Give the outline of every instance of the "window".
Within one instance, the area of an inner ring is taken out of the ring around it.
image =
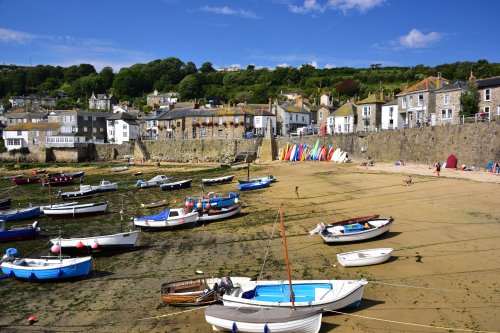
[[[200,136],[202,137],[206,137],[207,131],[206,132],[206,127],[200,127]]]
[[[7,139],[7,145],[10,146],[20,146],[21,144],[21,140],[19,139]]]
[[[237,124],[239,123],[239,117],[238,116],[234,116],[234,123]]]
[[[223,117],[218,117],[218,122],[219,126],[222,125],[223,121]],[[178,122],[178,128],[180,126]]]
[[[490,113],[490,107],[489,106],[485,106],[484,108],[484,112],[488,114]]]
[[[409,107],[413,107],[413,96],[409,96]]]
[[[319,111],[319,119],[322,120],[323,118],[323,112],[321,111]]]
[[[223,137],[223,130],[221,129],[218,130],[218,135],[219,137]]]
[[[209,117],[205,117],[205,122],[208,123],[210,122],[210,118]]]
[[[449,105],[450,99],[450,98],[449,94],[444,94],[443,97],[443,104],[445,105]]]
[[[302,122],[305,122],[305,116],[302,116]]]
[[[126,124],[123,125],[123,130],[127,130],[127,128],[128,128]]]
[[[87,121],[89,117],[88,116],[84,116],[83,119],[85,121]]]
[[[87,126],[84,126],[84,132],[86,133],[88,131]]]
[[[17,131],[17,136],[22,136],[22,131]]]
[[[92,130],[93,133],[97,133],[97,128],[95,127],[93,127]]]
[[[298,121],[298,115],[296,115],[296,119],[294,120]]]
[[[103,133],[104,132],[104,128],[100,128],[100,132]]]
[[[128,132],[123,132],[123,137],[126,138],[128,137]]]
[[[92,121],[96,121],[96,117],[94,116],[92,116]]]
[[[180,127],[181,125],[180,121],[177,121],[177,125],[175,126]]]
[[[484,101],[490,101],[491,97],[491,89],[485,89],[484,92]]]
[[[500,105],[498,105],[497,108],[497,115],[500,115]]]
[[[371,106],[363,106],[363,118],[367,118],[371,116]]]
[[[452,109],[443,109],[442,112],[442,120],[447,120],[452,119]]]
[[[290,121],[294,120],[293,119],[291,113],[290,116]]]
[[[418,106],[423,106],[424,104],[424,96],[423,94],[419,94],[418,97]]]
[[[390,107],[389,110],[389,118],[392,119],[393,117],[393,110],[394,112],[393,107]]]
[[[407,102],[406,97],[403,97],[402,100],[402,108],[406,108],[407,106]]]

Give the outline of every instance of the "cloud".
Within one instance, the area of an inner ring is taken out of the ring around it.
[[[223,15],[230,15],[244,18],[255,19],[259,19],[259,17],[254,13],[252,11],[242,10],[241,9],[237,10],[231,8],[227,6],[221,7],[214,7],[204,6],[199,9],[206,12],[208,12]]]
[[[398,38],[398,40],[401,46],[412,49],[427,48],[441,40],[443,36],[441,33],[435,32],[431,32],[427,34],[422,33],[419,29],[413,29],[406,35],[402,36]]]
[[[2,28],[0,28],[0,42],[11,43],[20,44],[24,44],[28,43],[37,38],[38,38],[38,36],[31,34],[13,30]]]
[[[304,0],[303,5],[299,6],[293,5],[288,5],[289,10],[293,13],[300,14],[312,14],[323,13],[328,10],[338,10],[347,13],[348,11],[357,10],[362,13],[364,13],[378,6],[380,6],[387,0],[328,0],[323,4],[322,4],[316,0]]]
[[[336,68],[337,66],[337,65],[329,63],[325,64],[324,67],[325,69],[329,69]]]

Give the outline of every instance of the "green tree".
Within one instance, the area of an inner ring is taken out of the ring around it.
[[[184,77],[188,75],[195,74],[199,71],[198,70],[196,66],[193,62],[189,61],[190,62],[187,62],[183,69],[183,73]]]
[[[480,98],[477,85],[474,81],[469,81],[467,90],[461,94],[460,103],[461,101],[462,108],[459,114],[465,116],[470,116],[476,114],[479,110],[479,104]]]
[[[100,71],[99,76],[102,82],[102,85],[105,90],[106,90],[112,87],[113,82],[115,75],[113,70],[112,67],[106,66]]]
[[[186,100],[198,99],[203,97],[203,77],[199,74],[192,74],[187,76],[180,82],[179,87],[179,92],[181,99]]]
[[[213,66],[211,62],[204,62],[201,66],[199,70],[201,73],[206,74],[217,71],[213,68]]]

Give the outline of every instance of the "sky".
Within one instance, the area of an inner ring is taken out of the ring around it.
[[[69,66],[84,63],[91,64],[99,71],[106,66],[111,66],[117,72],[124,67],[175,56],[185,63],[192,61],[199,67],[208,60],[216,68],[236,67],[245,68],[250,65],[272,69],[281,66],[299,67],[305,63],[320,68],[348,67],[365,68],[375,63],[384,66],[414,66],[420,64],[430,66],[461,61],[474,61],[485,59],[491,62],[500,62],[500,19],[500,0],[471,1],[465,0],[194,0],[0,0],[0,64]]]

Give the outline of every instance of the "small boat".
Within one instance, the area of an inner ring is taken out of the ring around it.
[[[219,194],[215,192],[209,192],[206,197],[187,197],[185,200],[185,206],[193,207],[199,203],[203,204],[203,209],[212,208],[217,208],[230,207],[236,205],[240,202],[239,193],[230,192],[226,195]]]
[[[78,202],[65,202],[61,203],[45,205],[40,206],[40,210],[43,214],[44,213],[44,209],[47,209],[61,207],[69,207],[74,206],[78,204]]]
[[[263,181],[270,180],[271,182],[272,183],[277,181],[277,178],[271,175],[267,175],[269,176],[258,177],[247,179],[238,179],[238,182],[241,184],[250,183],[258,181]]]
[[[39,176],[33,177],[18,176],[10,178],[11,182],[17,185],[21,185],[37,183],[40,181],[40,177]]]
[[[0,213],[0,220],[8,221],[15,220],[19,220],[37,217],[40,215],[40,208],[38,207],[29,207],[27,208],[11,209],[5,210],[1,210]]]
[[[183,180],[175,182],[165,183],[160,185],[161,190],[165,191],[176,190],[180,189],[189,188],[191,185],[192,179],[186,179],[188,180]]]
[[[68,200],[79,199],[94,197],[99,193],[99,191],[95,189],[81,190],[77,191],[65,192],[60,191],[58,192],[57,197],[59,197],[64,200]]]
[[[79,178],[83,177],[85,172],[83,171],[78,171],[80,172],[68,173],[63,173],[60,175],[67,176],[74,178]]]
[[[186,213],[183,208],[175,208],[171,209],[168,209],[159,213],[155,215],[140,217],[133,219],[134,225],[139,227],[143,229],[166,229],[187,227],[195,225],[197,221],[198,217],[198,213],[194,212]]]
[[[337,254],[337,259],[340,264],[345,267],[354,267],[361,266],[374,265],[382,263],[388,260],[391,256],[393,249],[391,248],[376,248],[374,249],[370,249],[341,253]]]
[[[368,216],[355,218],[337,222],[326,226],[323,222],[320,222],[316,228],[309,233],[311,235],[318,233],[326,243],[337,243],[362,241],[376,237],[388,232],[394,220],[392,217],[386,218],[379,218],[378,215]]]
[[[122,233],[107,235],[88,237],[64,238],[56,238],[50,240],[53,245],[60,245],[62,249],[67,251],[72,250],[83,250],[85,251],[111,249],[135,247],[140,231],[131,231]]]
[[[138,172],[134,172],[133,175],[136,176],[142,175],[142,172],[140,171],[136,171]]]
[[[114,172],[119,172],[128,170],[129,167],[127,166],[122,166],[118,167],[113,167],[111,170]]]
[[[318,333],[321,327],[322,311],[317,309],[300,309],[296,310],[291,308],[271,308],[261,307],[247,308],[231,307],[219,305],[213,305],[206,308],[205,313],[206,322],[212,325],[214,331],[243,332],[268,332],[291,333]]]
[[[269,180],[260,180],[249,183],[238,184],[238,188],[240,191],[244,191],[260,189],[262,188],[269,187],[271,182],[271,180],[267,179]]]
[[[4,242],[21,240],[32,239],[36,238],[37,235],[40,230],[38,226],[38,221],[31,224],[20,226],[12,226],[6,229],[4,220],[0,220],[0,242]]]
[[[11,198],[9,197],[1,199],[0,200],[0,210],[7,209],[9,209],[11,206]]]
[[[83,191],[94,190],[98,192],[106,192],[118,190],[118,183],[111,183],[110,181],[106,180],[101,180],[99,184],[100,185],[80,185],[80,190]]]
[[[91,266],[91,261],[92,257],[88,256],[89,257],[61,259],[63,258],[51,259],[36,259],[24,258],[15,260],[12,262],[4,262],[0,265],[3,273],[8,276],[24,280],[37,281],[75,278],[85,276],[89,274]]]
[[[74,218],[79,217],[92,215],[101,214],[105,212],[107,208],[108,202],[99,202],[101,203],[96,203],[80,204],[68,206],[63,206],[55,207],[57,206],[48,207],[44,207],[43,213],[49,217],[54,218],[59,218],[70,217]]]
[[[189,306],[208,305],[219,301],[223,294],[233,287],[238,287],[241,282],[250,281],[250,278],[246,277],[223,277],[221,278],[215,277],[209,278],[200,278],[171,282],[162,284],[161,289],[161,296],[164,304],[167,304],[177,306]]]
[[[165,206],[168,204],[168,201],[164,199],[156,202],[145,203],[141,203],[141,207],[144,208],[151,208]]]
[[[44,174],[48,172],[46,169],[35,169],[37,170],[33,170],[31,173],[31,174],[36,175],[40,174]]]
[[[136,184],[133,186],[138,187],[144,188],[160,186],[162,184],[168,183],[172,181],[172,178],[168,177],[164,175],[158,175],[154,177],[147,181],[138,180]]]
[[[229,207],[225,207],[207,210],[199,212],[198,222],[209,222],[229,218],[236,215],[240,213],[242,207],[241,204],[239,204]]]
[[[201,180],[202,184],[205,185],[211,185],[218,184],[231,183],[234,178],[234,175],[230,175],[226,176],[223,176],[215,178],[205,178]]]
[[[71,184],[74,182],[74,178],[69,176],[57,175],[55,175],[55,176],[42,179],[42,185],[45,186],[49,185],[52,186],[61,186]]]

